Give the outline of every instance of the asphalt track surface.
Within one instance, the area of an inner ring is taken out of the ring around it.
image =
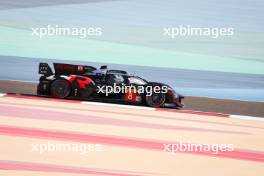
[[[25,175],[29,176],[90,175],[135,176],[183,175],[187,176],[200,175],[206,176],[219,175],[232,176],[236,175],[243,176],[258,176],[264,173],[264,137],[264,121],[233,119],[224,116],[193,114],[139,107],[101,104],[85,103],[80,102],[45,98],[3,94],[0,98],[0,139],[1,143],[0,158],[0,174],[7,176],[20,176]],[[208,152],[201,151],[193,152],[189,151],[173,153],[166,151],[163,144],[176,144],[180,142],[186,142],[200,144],[231,144],[235,147],[233,151],[212,154],[212,150]],[[33,150],[32,144],[47,144],[49,143],[92,144],[102,144],[102,150],[97,152],[89,152],[83,155],[75,151],[51,151],[40,154],[38,150]]]

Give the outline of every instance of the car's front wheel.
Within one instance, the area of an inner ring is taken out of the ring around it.
[[[166,98],[165,94],[161,93],[154,93],[150,96],[146,96],[145,101],[146,99],[146,104],[149,106],[159,108],[157,107],[162,107],[164,105]]]
[[[57,79],[59,80],[55,80],[51,85],[51,96],[55,97],[56,98],[65,98],[69,96],[71,91],[71,89],[70,85],[68,81],[63,79]]]

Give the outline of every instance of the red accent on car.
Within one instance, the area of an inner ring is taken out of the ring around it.
[[[125,101],[130,102],[136,102],[137,94],[138,93],[132,92],[128,92],[124,94],[126,95],[124,97]]]
[[[75,67],[72,65],[61,64],[57,64],[56,67],[56,69],[61,70],[68,70],[75,71]]]
[[[90,84],[92,81],[93,80],[87,77],[81,76],[72,75],[70,76],[69,77],[69,82],[72,83],[73,83],[74,80],[77,79],[77,82],[81,89],[86,89],[86,85]],[[81,79],[78,79],[79,78]]]
[[[70,75],[69,78],[69,82],[71,83],[76,79],[76,75]]]
[[[78,71],[83,71],[83,66],[78,66]]]
[[[84,78],[86,79],[80,80],[82,79],[77,79],[77,81],[81,89],[85,89],[86,87],[86,85],[90,84],[92,81],[92,79],[85,77]]]

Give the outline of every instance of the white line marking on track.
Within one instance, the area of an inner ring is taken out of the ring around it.
[[[239,115],[230,115],[231,120],[232,119],[236,119],[249,120],[264,121],[264,118],[260,117],[247,116]]]
[[[130,105],[114,104],[107,103],[97,102],[92,102],[82,101],[81,104],[96,105],[115,107],[125,108],[134,109],[150,110],[155,110],[155,108],[147,107],[143,107]]]
[[[0,93],[0,97],[2,97],[6,95],[6,93]]]

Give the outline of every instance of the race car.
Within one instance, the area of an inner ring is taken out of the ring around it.
[[[38,96],[45,96],[63,99],[80,99],[90,101],[97,101],[117,103],[133,104],[142,105],[159,108],[163,107],[178,108],[182,108],[183,106],[182,99],[185,97],[177,93],[169,86],[165,84],[156,82],[149,82],[139,76],[129,75],[126,71],[120,70],[108,70],[107,66],[103,65],[98,69],[92,66],[57,63],[53,63],[54,67],[54,74],[51,68],[47,63],[39,63],[39,74],[41,75],[37,89]]]

